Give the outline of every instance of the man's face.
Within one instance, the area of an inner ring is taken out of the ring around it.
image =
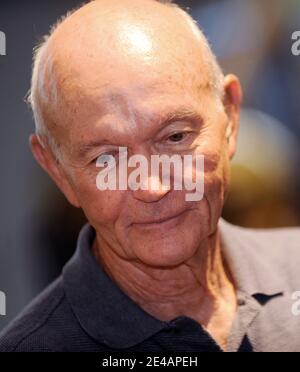
[[[80,206],[97,232],[99,241],[105,249],[113,249],[118,255],[127,259],[138,260],[150,266],[175,266],[194,256],[200,246],[215,230],[221,213],[228,184],[228,165],[230,156],[226,136],[229,123],[229,118],[222,103],[206,80],[207,69],[200,58],[193,56],[192,46],[186,53],[177,51],[166,53],[166,49],[173,50],[171,45],[153,45],[152,40],[147,43],[147,36],[131,41],[127,34],[126,58],[120,59],[121,52],[109,51],[112,63],[101,64],[93,55],[82,56],[75,67],[61,73],[72,76],[64,86],[64,99],[60,111],[65,123],[56,130],[55,135],[59,139],[62,154],[60,166]],[[143,155],[150,161],[151,155],[205,155],[205,174],[204,197],[201,201],[191,202],[186,200],[187,191],[169,190],[115,190],[99,191],[95,184],[99,170],[95,165],[99,156],[105,154],[117,156],[119,147],[127,147],[129,157],[133,155]]]

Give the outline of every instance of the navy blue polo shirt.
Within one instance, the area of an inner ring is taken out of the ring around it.
[[[55,351],[88,352],[131,351],[154,352],[224,352],[209,334],[196,321],[184,316],[168,321],[160,321],[147,313],[124,293],[105,272],[96,260],[91,249],[96,233],[90,225],[86,225],[80,233],[76,253],[63,269],[62,275],[28,306],[21,314],[0,336],[0,351]],[[275,230],[272,233],[238,228],[221,220],[220,227],[223,251],[233,276],[238,284],[238,310],[228,342],[228,351],[300,351],[299,319],[292,314],[290,297],[292,292],[300,288],[300,280],[290,279],[295,276],[295,261],[300,264],[299,251],[300,234],[299,229]],[[282,264],[289,262],[284,253],[288,253],[294,257],[289,267]],[[274,249],[269,254],[271,241]],[[274,238],[278,245],[274,247]]]

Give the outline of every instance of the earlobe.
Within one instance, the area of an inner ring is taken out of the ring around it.
[[[37,135],[33,133],[29,139],[31,150],[36,160],[39,164],[53,180],[71,204],[75,207],[80,208],[80,204],[74,192],[70,186],[68,181],[65,176],[59,168],[59,164],[52,153],[49,148],[44,145]]]
[[[228,119],[228,122],[226,130],[226,138],[228,145],[228,155],[230,160],[233,158],[236,152],[238,132],[239,132],[239,126],[240,108],[242,100],[242,91],[240,83],[238,79],[235,75],[227,75],[224,79],[224,90],[225,94],[224,99],[224,105]]]

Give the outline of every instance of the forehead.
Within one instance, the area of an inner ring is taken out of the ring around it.
[[[187,100],[196,99],[208,92],[211,87],[211,81],[206,66],[199,61],[191,60],[185,56],[175,57],[168,60],[164,57],[160,61],[156,60],[149,63],[140,60],[118,61],[112,57],[112,63],[105,64],[97,63],[82,63],[80,69],[73,70],[71,68],[59,77],[57,89],[62,103],[61,109],[65,111],[65,115],[85,114],[92,109],[114,110],[114,114],[120,113],[124,110],[136,107],[147,109],[152,105],[153,109],[158,105],[180,102],[186,98]]]
[[[205,98],[211,84],[211,72],[206,62],[203,48],[197,39],[188,33],[181,32],[177,35],[173,35],[168,32],[158,32],[141,25],[123,22],[115,24],[114,31],[109,37],[99,41],[99,31],[91,32],[80,42],[81,49],[68,43],[74,43],[74,35],[71,40],[66,39],[57,46],[59,39],[51,43],[56,45],[53,49],[48,68],[51,72],[54,83],[48,85],[52,90],[49,94],[50,100],[52,95],[57,103],[56,116],[57,127],[74,132],[86,130],[86,126],[102,116],[121,117],[133,120],[134,116],[144,117],[154,115],[164,114],[171,106],[175,107],[186,102],[201,101]]]
[[[124,145],[130,147],[134,143],[138,144],[148,140],[154,138],[160,129],[162,123],[167,122],[169,118],[181,112],[184,118],[195,115],[201,116],[203,112],[208,110],[212,94],[208,86],[201,84],[201,79],[197,79],[197,76],[189,75],[178,67],[178,74],[167,71],[160,73],[148,73],[135,71],[131,73],[127,69],[127,74],[113,73],[110,80],[105,81],[104,77],[99,79],[99,74],[92,80],[90,76],[86,79],[73,81],[72,90],[65,100],[66,104],[61,107],[60,111],[63,124],[58,126],[59,130],[58,135],[62,145],[66,144],[73,153],[80,145],[94,141],[99,142],[106,140],[105,144]]]
[[[83,139],[91,136],[95,133],[108,133],[112,136],[138,136],[151,129],[155,130],[164,120],[168,120],[173,115],[188,117],[192,113],[201,115],[202,109],[208,106],[209,99],[212,95],[208,86],[196,84],[194,79],[189,76],[185,79],[178,79],[166,73],[164,77],[160,75],[152,78],[148,75],[132,76],[128,75],[122,79],[115,76],[111,81],[104,84],[87,85],[81,86],[73,90],[73,94],[68,96],[68,104],[63,107],[64,127],[68,132],[68,136],[72,143],[79,137]]]

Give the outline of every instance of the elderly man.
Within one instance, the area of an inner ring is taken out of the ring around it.
[[[229,164],[236,151],[241,91],[238,79],[233,75],[224,76],[204,36],[187,13],[167,1],[143,0],[96,0],[71,13],[53,29],[35,55],[31,92],[31,99],[36,125],[36,134],[30,137],[31,149],[37,161],[52,178],[71,204],[83,210],[89,222],[81,232],[76,253],[64,269],[62,275],[21,314],[0,336],[0,351],[285,351],[300,350],[299,318],[292,313],[292,294],[300,288],[298,275],[300,231],[296,229],[265,231],[249,230],[233,226],[220,219],[229,184]],[[200,200],[187,201],[187,191],[164,187],[160,178],[160,187],[106,190],[96,188],[97,160],[102,155],[118,158],[119,147],[126,148],[129,155],[143,155],[147,160],[153,155],[204,155],[204,195]]]

